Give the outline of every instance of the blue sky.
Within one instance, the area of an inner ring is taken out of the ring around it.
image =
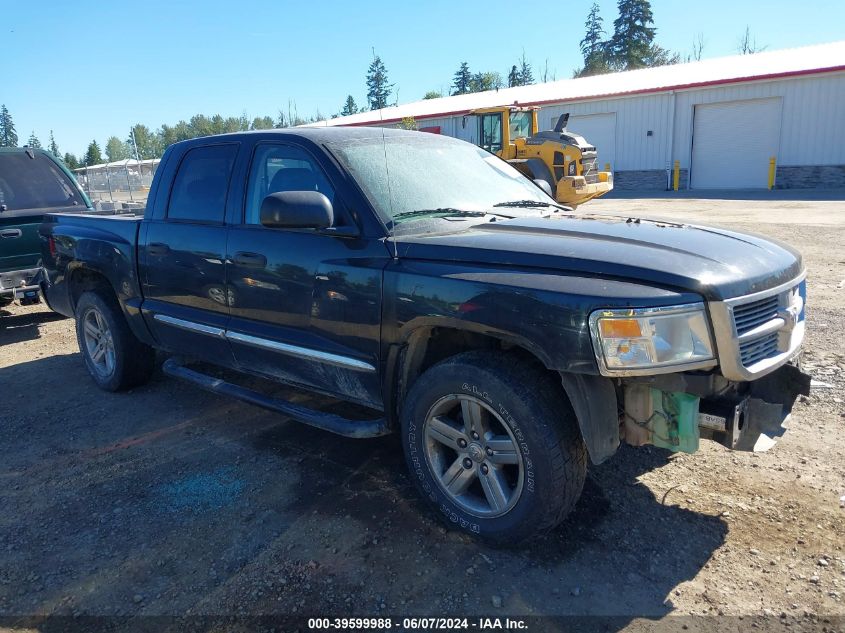
[[[547,61],[556,78],[568,78],[581,61],[578,45],[591,1],[565,0],[556,3],[507,1],[347,2],[230,1],[226,2],[90,1],[0,0],[0,99],[11,111],[22,144],[33,129],[44,145],[52,128],[61,151],[81,154],[92,138],[102,145],[111,134],[125,139],[130,126],[138,121],[153,128],[198,114],[237,116],[275,115],[293,100],[300,115],[339,112],[348,93],[361,105],[365,100],[364,76],[374,48],[384,61],[401,103],[416,100],[428,90],[448,90],[453,72],[464,59],[473,70],[496,70],[504,75],[524,52],[538,74]],[[687,54],[698,32],[705,38],[704,58],[733,54],[747,24],[759,44],[775,49],[835,41],[845,37],[845,1],[819,0],[802,4],[778,0],[743,2],[720,0],[692,2],[653,0],[652,5],[660,45]],[[617,8],[615,0],[600,1],[606,29],[611,31]]]

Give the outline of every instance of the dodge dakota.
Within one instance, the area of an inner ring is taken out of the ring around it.
[[[359,439],[398,432],[410,473],[422,496],[449,525],[495,543],[516,543],[555,526],[572,509],[582,490],[588,460],[598,464],[615,454],[621,441],[694,453],[703,437],[734,449],[765,449],[775,440],[796,396],[809,390],[809,380],[797,365],[805,327],[806,284],[801,256],[784,243],[722,229],[622,215],[575,212],[556,203],[544,189],[492,154],[462,141],[419,132],[362,128],[300,128],[215,136],[176,143],[164,152],[143,217],[49,214],[40,228],[48,300],[53,309],[75,318],[79,346],[90,376],[103,389],[117,392],[146,382],[153,373],[157,349],[168,353],[162,371],[216,393],[240,399],[328,431]],[[271,394],[276,381],[360,405],[349,417],[308,408]]]

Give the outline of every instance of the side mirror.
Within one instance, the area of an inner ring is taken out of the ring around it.
[[[332,204],[324,194],[314,191],[286,191],[273,193],[265,197],[260,207],[260,221],[263,226],[270,228],[327,228],[333,225],[333,209]]]
[[[550,197],[554,198],[551,186],[546,180],[540,179],[534,179],[533,181],[535,185],[536,185],[541,189]]]

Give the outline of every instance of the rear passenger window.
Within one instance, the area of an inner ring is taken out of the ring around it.
[[[188,151],[183,158],[176,175],[171,193],[167,214],[167,219],[207,223],[222,223],[224,219],[226,199],[230,177],[238,147],[235,143],[194,148]]]

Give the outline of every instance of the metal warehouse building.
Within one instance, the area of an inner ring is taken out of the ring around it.
[[[421,129],[446,134],[474,142],[478,137],[476,118],[466,115],[474,108],[515,104],[540,106],[540,129],[551,129],[561,113],[570,112],[569,129],[580,134],[597,147],[600,165],[611,164],[617,189],[666,189],[671,182],[671,170],[676,160],[680,165],[680,189],[766,188],[768,184],[771,157],[776,161],[775,188],[845,187],[845,41],[830,44],[717,59],[428,100],[327,120],[316,125],[397,125],[404,117],[413,117]]]

